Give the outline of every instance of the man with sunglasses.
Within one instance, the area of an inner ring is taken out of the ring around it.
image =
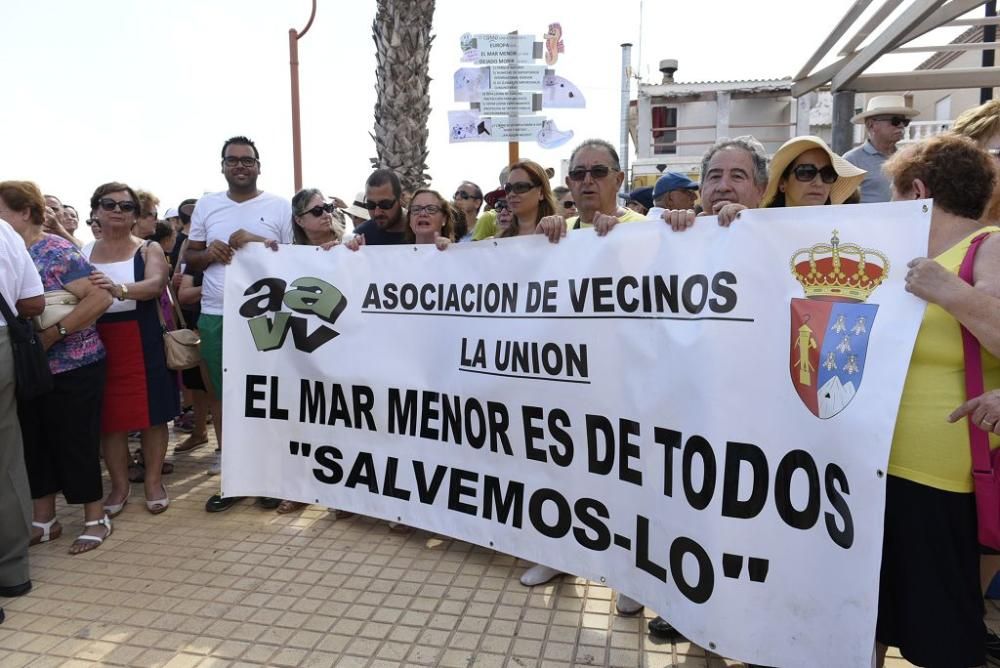
[[[579,215],[567,219],[559,215],[543,217],[537,226],[536,233],[545,234],[554,244],[571,229],[611,226],[619,222],[644,221],[644,216],[630,209],[618,205],[618,192],[626,176],[621,170],[617,151],[609,142],[598,139],[588,139],[576,147],[571,154],[566,183],[572,193]]]
[[[470,181],[463,181],[456,190],[453,200],[454,206],[465,215],[465,230],[456,229],[457,240],[464,241],[472,239],[472,228],[478,219],[480,210],[484,201],[482,192],[478,185]]]
[[[198,322],[201,339],[201,351],[212,385],[212,413],[220,448],[222,444],[222,360],[223,302],[226,267],[232,260],[235,252],[250,242],[274,241],[284,244],[292,243],[292,209],[289,200],[259,190],[257,184],[260,168],[259,154],[253,142],[246,137],[238,136],[225,141],[222,151],[221,169],[228,185],[227,191],[207,194],[198,200],[191,216],[191,230],[183,260],[191,271],[203,271],[201,314]],[[220,493],[212,496],[205,505],[208,512],[224,511],[239,501],[238,497],[225,498]],[[262,499],[262,505],[272,509],[277,507],[279,500]],[[209,473],[218,473],[217,465],[210,468]]]
[[[401,181],[392,169],[380,168],[372,172],[365,183],[365,197],[363,205],[370,213],[371,218],[354,229],[355,235],[364,236],[366,245],[393,245],[405,243],[406,217],[401,201],[402,191]]]
[[[890,201],[891,196],[889,179],[882,174],[882,167],[888,158],[896,152],[897,144],[903,137],[911,119],[920,113],[916,110],[907,106],[903,95],[882,95],[872,97],[868,102],[865,111],[854,116],[851,121],[865,126],[867,138],[863,144],[845,153],[843,157],[856,166],[866,170],[867,174],[860,188],[862,203]]]

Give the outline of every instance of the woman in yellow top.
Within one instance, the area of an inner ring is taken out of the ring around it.
[[[900,405],[889,462],[877,632],[880,667],[888,645],[898,647],[906,660],[921,666],[978,666],[984,664],[983,600],[980,592],[976,508],[973,492],[970,445],[965,421],[948,422],[949,412],[965,401],[964,360],[959,324],[964,325],[981,342],[986,387],[1000,387],[1000,234],[993,234],[981,244],[974,268],[974,285],[967,284],[956,274],[972,240],[983,232],[1000,232],[1000,228],[979,223],[998,179],[995,160],[969,140],[954,136],[942,136],[902,149],[885,164],[884,173],[891,179],[894,199],[933,199],[928,258],[913,259],[906,278],[907,290],[929,303],[913,351]],[[999,416],[984,416],[978,426],[990,432]]]

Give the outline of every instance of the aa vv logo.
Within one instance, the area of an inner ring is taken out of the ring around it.
[[[871,294],[888,276],[889,261],[881,252],[851,244],[841,244],[835,229],[830,242],[797,251],[791,258],[791,271],[804,289],[806,298],[792,298],[791,303],[791,332],[790,373],[792,382],[803,403],[816,416],[823,419],[831,418],[846,408],[859,389],[867,359],[868,342],[878,309],[878,304],[866,303]]]
[[[302,277],[293,281],[289,287],[283,279],[269,278],[260,279],[247,288],[244,295],[251,297],[243,303],[239,310],[240,315],[248,319],[248,323],[256,348],[262,352],[282,348],[290,331],[294,348],[309,354],[337,336],[338,332],[326,324],[321,324],[312,331],[308,332],[309,322],[306,316],[313,315],[332,326],[347,306],[347,300],[341,291],[328,282],[312,277]],[[283,306],[294,312],[302,315],[296,315],[282,310]]]

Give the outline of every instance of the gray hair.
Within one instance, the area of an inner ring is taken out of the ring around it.
[[[754,166],[753,177],[755,184],[761,187],[766,187],[768,180],[768,168],[769,158],[763,145],[751,135],[746,135],[733,138],[719,138],[714,145],[707,150],[702,159],[701,166],[701,180],[703,181],[706,175],[710,161],[719,151],[731,148],[737,148],[746,151],[750,156]]]
[[[610,142],[600,139],[592,138],[584,141],[574,148],[571,154],[569,164],[572,166],[578,153],[585,148],[595,148],[602,149],[608,152],[612,160],[614,169],[620,170],[620,161],[619,156],[615,148]]]

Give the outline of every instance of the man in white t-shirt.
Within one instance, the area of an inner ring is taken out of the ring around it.
[[[212,387],[212,405],[213,423],[220,449],[222,445],[222,346],[224,285],[226,269],[236,251],[251,242],[292,243],[292,209],[289,201],[257,189],[257,179],[260,173],[259,153],[250,139],[238,135],[226,141],[222,150],[222,172],[229,186],[227,191],[209,194],[199,199],[192,214],[190,235],[184,261],[191,270],[203,272],[201,312],[199,323],[202,355]],[[206,511],[215,512],[226,510],[239,501],[238,497],[224,498],[221,493],[212,496],[206,504]],[[261,498],[260,503],[267,508],[276,508],[279,500]],[[218,473],[218,463],[209,472]]]
[[[14,371],[11,343],[6,319],[0,311],[0,597],[12,597],[27,593],[31,588],[28,559],[31,513],[31,499],[25,466],[22,439],[16,409]],[[40,315],[45,306],[41,279],[22,238],[3,218],[7,206],[0,196],[0,293],[11,312],[23,317]],[[0,608],[0,620],[4,613]]]

